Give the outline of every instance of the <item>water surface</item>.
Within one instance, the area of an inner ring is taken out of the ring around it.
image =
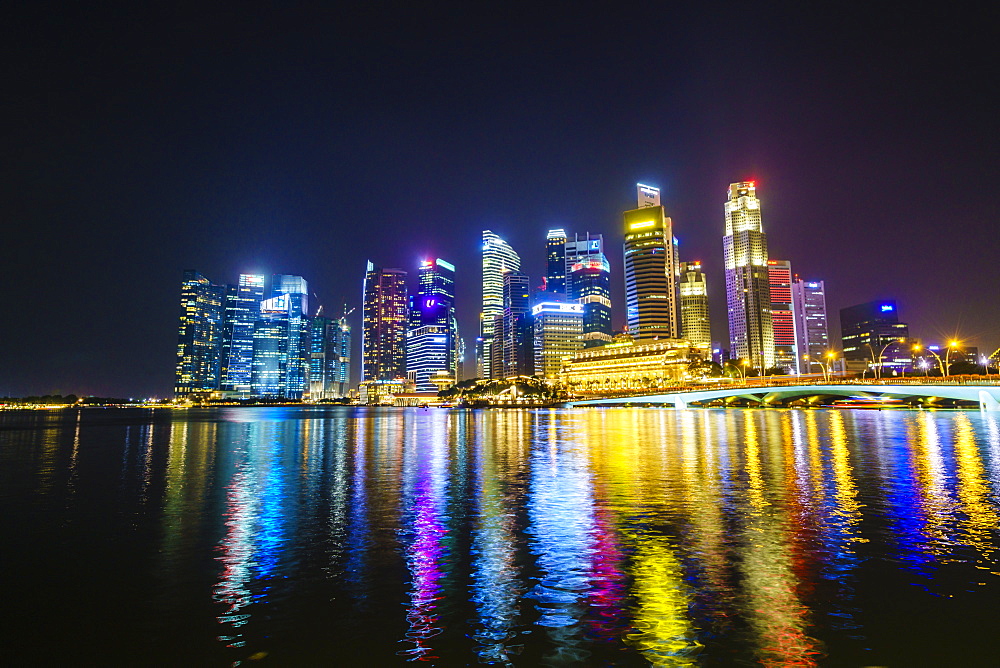
[[[330,407],[0,412],[0,541],[4,584],[6,660],[22,663],[189,665],[396,665],[418,660],[437,665],[888,666],[994,665],[1000,650],[998,515],[1000,508],[1000,418],[979,412],[665,409],[605,409],[464,411]]]

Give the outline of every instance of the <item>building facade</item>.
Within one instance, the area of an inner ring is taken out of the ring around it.
[[[789,260],[769,260],[767,265],[771,306],[772,325],[774,336],[774,350],[775,366],[782,368],[787,373],[796,373],[799,367],[798,361],[799,357],[795,331],[792,297],[792,272]]]
[[[583,335],[584,345],[588,347],[605,344],[611,340],[612,334],[610,276],[610,266],[605,255],[602,236],[587,233],[582,237],[576,234],[574,240],[566,243],[567,279],[567,297],[583,306]]]
[[[584,323],[584,305],[577,303],[543,301],[532,306],[533,329],[534,365],[535,375],[548,379],[558,379],[564,358],[583,347]]]
[[[546,241],[546,264],[545,291],[560,294],[566,294],[566,276],[567,272],[566,253],[567,236],[563,229],[553,229],[548,231]]]
[[[791,286],[793,319],[795,330],[799,374],[814,373],[822,370],[821,364],[827,364],[826,355],[830,348],[824,281],[805,281],[796,276],[793,280]]]
[[[408,303],[406,282],[407,272],[401,269],[376,267],[370,260],[367,265],[363,288],[363,298],[362,315],[363,319],[362,338],[362,381],[387,381],[406,377],[405,351]]]
[[[215,285],[197,271],[187,269],[184,273],[181,288],[180,309],[174,391],[176,396],[182,398],[194,392],[218,389],[220,384],[224,312],[225,286]]]
[[[891,299],[865,303],[841,309],[840,313],[843,353],[848,371],[857,372],[878,368],[881,373],[900,373],[912,365],[912,358],[907,324],[899,321],[897,303]]]
[[[254,323],[259,318],[260,304],[263,299],[265,275],[240,274],[238,284],[227,286],[224,320],[220,389],[248,396],[251,391],[251,370],[253,354],[253,335]]]
[[[679,337],[679,326],[676,307],[676,268],[674,264],[676,253],[671,220],[665,213],[660,201],[658,188],[637,184],[638,208],[624,212],[624,262],[626,293],[626,313],[628,332],[638,341]]]
[[[580,350],[565,361],[560,376],[568,391],[575,394],[589,394],[610,395],[618,392],[623,393],[655,391],[681,385],[689,378],[690,350],[687,341],[674,339],[662,339],[651,342],[618,341],[601,347]]]
[[[286,296],[288,305],[287,360],[285,370],[285,397],[298,399],[307,394],[309,387],[309,349],[310,345],[309,296],[308,283],[302,276],[277,274],[272,276],[271,291],[272,298]]]
[[[252,396],[259,398],[271,398],[276,399],[301,398],[301,388],[296,397],[289,387],[289,350],[293,304],[288,294],[283,294],[261,301],[260,312],[254,326],[254,347],[251,374]]]
[[[504,273],[511,271],[519,271],[521,266],[520,258],[508,243],[490,230],[484,230],[482,252],[483,261],[482,276],[482,309],[480,317],[480,335],[477,341],[477,375],[483,378],[503,378],[503,368],[494,364],[495,360],[502,360],[503,343],[501,334],[497,329],[497,323],[502,322],[504,313]]]
[[[703,351],[706,358],[712,347],[707,281],[700,262],[680,262],[678,289],[681,323],[681,338],[688,340],[693,348]]]
[[[529,276],[518,271],[507,271],[503,276],[504,311],[501,320],[502,353],[501,362],[501,374],[497,378],[507,378],[515,376],[530,376],[534,374],[533,330],[531,312],[531,289]]]
[[[727,309],[729,328],[731,358],[748,360],[751,368],[766,369],[774,366],[774,334],[771,311],[771,300],[767,263],[768,257],[766,236],[762,230],[761,209],[754,182],[730,183],[725,210],[725,235],[723,241],[726,283]]]
[[[435,387],[428,380],[438,371],[446,371],[453,377],[457,377],[458,357],[462,354],[455,309],[455,267],[442,259],[422,261],[418,271],[419,284],[416,294],[411,298],[407,339],[407,376],[415,383],[418,392],[434,391]]]

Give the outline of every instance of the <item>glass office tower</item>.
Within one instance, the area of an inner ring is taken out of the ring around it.
[[[659,189],[637,183],[638,208],[624,212],[624,260],[626,291],[626,315],[629,334],[635,339],[644,341],[661,338],[676,338],[679,333],[676,311],[676,283],[675,252],[671,218],[667,217],[660,202]]]
[[[301,389],[297,396],[293,397],[288,388],[289,344],[289,332],[292,319],[293,304],[288,293],[261,301],[260,313],[254,327],[254,349],[251,370],[251,384],[253,396],[261,398],[301,398]]]
[[[251,390],[251,370],[253,354],[253,336],[254,322],[259,318],[260,304],[263,299],[265,275],[240,274],[238,285],[227,285],[222,352],[221,385],[222,390],[239,392],[248,395]]]
[[[482,252],[483,257],[482,280],[482,309],[480,319],[480,336],[477,342],[477,371],[480,378],[501,378],[505,376],[501,365],[493,363],[503,359],[503,346],[502,337],[497,327],[497,322],[502,322],[504,311],[504,273],[510,271],[519,271],[521,264],[520,258],[508,243],[490,230],[484,230]]]
[[[406,373],[405,356],[405,337],[407,322],[407,293],[406,280],[407,272],[401,269],[387,269],[375,266],[370,260],[367,265],[363,288],[362,381],[385,381],[405,378]]]
[[[767,369],[774,366],[774,334],[772,321],[770,288],[767,266],[768,257],[766,236],[762,230],[761,209],[754,182],[730,183],[725,210],[725,235],[723,240],[731,358],[748,360],[752,368]]]
[[[821,372],[821,365],[827,363],[826,353],[830,349],[825,295],[824,281],[805,281],[796,276],[791,285],[793,313],[798,354],[799,373]]]
[[[182,279],[174,391],[176,396],[183,398],[196,391],[216,390],[220,387],[221,355],[223,331],[225,286],[213,284],[196,270],[186,270]]]
[[[415,382],[417,391],[430,392],[438,389],[428,381],[435,372],[446,371],[454,378],[457,374],[457,361],[460,346],[455,309],[455,267],[449,263],[439,258],[433,261],[423,260],[418,270],[419,284],[417,293],[411,297],[407,341],[407,375]]]
[[[795,333],[792,299],[792,274],[789,261],[777,260],[769,260],[767,266],[768,272],[774,345],[775,366],[783,368],[787,373],[795,373],[798,368],[798,350]]]
[[[545,285],[545,292],[561,294],[566,294],[566,276],[567,272],[566,253],[567,236],[563,229],[553,229],[548,231],[546,241],[546,259],[547,265]]]
[[[598,238],[587,242],[593,245],[597,252],[587,254],[572,265],[567,280],[570,289],[569,298],[582,306],[582,344],[587,347],[603,345],[612,340],[611,302],[610,295],[610,266],[602,251],[602,239]]]

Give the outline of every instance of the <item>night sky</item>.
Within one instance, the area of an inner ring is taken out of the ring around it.
[[[217,283],[234,283],[241,272],[302,274],[330,315],[360,304],[365,261],[413,270],[423,257],[438,256],[457,264],[459,321],[471,353],[479,322],[481,230],[491,228],[514,245],[535,283],[543,273],[545,233],[551,227],[603,234],[612,267],[616,330],[624,322],[621,211],[633,207],[636,181],[659,186],[684,258],[703,261],[712,294],[714,339],[726,342],[722,243],[727,184],[755,178],[772,258],[791,260],[794,273],[826,281],[832,333],[839,342],[838,308],[876,299],[895,298],[912,335],[932,342],[956,334],[988,355],[1000,345],[996,219],[998,169],[996,17],[937,2],[929,12],[911,3],[871,10],[863,5],[797,3],[760,10],[755,3],[655,3],[611,10],[570,3],[545,9],[470,2],[432,13],[382,3],[346,11],[290,2],[179,7],[175,4],[26,3],[0,12],[3,35],[2,266],[7,280],[0,396],[53,393],[168,397],[172,388],[182,270],[194,267]],[[360,317],[354,312],[355,349],[360,338]]]

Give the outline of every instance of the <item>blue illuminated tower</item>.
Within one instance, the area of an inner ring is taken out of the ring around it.
[[[583,306],[583,343],[588,347],[604,344],[612,340],[610,281],[610,266],[604,252],[602,236],[588,234],[584,236],[576,235],[574,240],[566,243],[566,285],[569,299],[575,301]]]
[[[288,299],[288,329],[286,383],[286,398],[301,398],[308,389],[310,325],[308,319],[308,282],[301,276],[277,274],[272,276],[271,291],[272,298],[286,295]]]
[[[547,265],[545,291],[558,294],[566,295],[566,282],[567,274],[566,251],[567,236],[563,229],[553,229],[548,231],[546,242],[546,255]]]
[[[241,274],[237,285],[228,285],[226,294],[221,367],[221,389],[249,394],[251,387],[251,369],[253,354],[253,336],[254,322],[259,318],[260,304],[263,298],[265,276],[261,275]]]
[[[455,267],[449,263],[439,258],[433,261],[423,260],[419,269],[419,284],[417,292],[411,298],[406,344],[407,349],[406,360],[407,375],[415,382],[417,391],[426,392],[434,391],[436,387],[427,380],[436,372],[446,371],[457,379],[457,362],[460,345],[455,314]]]

